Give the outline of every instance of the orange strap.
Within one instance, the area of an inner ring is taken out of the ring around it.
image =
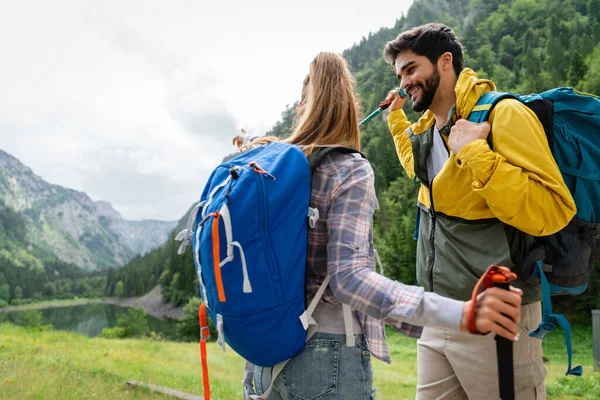
[[[200,353],[203,376],[204,398],[206,400],[210,400],[210,389],[208,373],[207,353],[206,342],[210,337],[210,334],[207,322],[206,310],[204,302],[199,306],[198,316],[199,314],[200,336]]]
[[[217,287],[218,294],[218,298],[220,302],[226,302],[226,299],[222,279],[220,267],[220,252],[219,229],[219,224],[220,212],[208,214],[214,217],[212,225],[213,254],[214,265],[213,266],[215,278],[215,282]]]
[[[475,314],[477,297],[483,284],[483,291],[491,287],[496,283],[507,283],[513,280],[517,277],[508,267],[491,265],[482,276],[476,285],[472,293],[471,304],[467,316],[467,327],[470,333],[475,334],[483,334],[476,328]]]

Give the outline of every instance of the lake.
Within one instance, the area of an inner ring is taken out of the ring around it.
[[[76,332],[91,337],[98,336],[104,328],[111,328],[117,326],[117,319],[121,316],[127,313],[128,309],[111,304],[87,304],[81,305],[41,309],[37,310],[42,314],[43,323],[52,325],[55,329]],[[176,335],[176,321],[169,319],[160,319],[147,315],[148,323],[151,331],[162,334],[167,339],[174,339]],[[18,325],[19,315],[25,311],[14,311],[8,312],[0,313],[0,323],[8,321],[12,322]]]

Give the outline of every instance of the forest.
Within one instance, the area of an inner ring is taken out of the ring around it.
[[[84,271],[80,267],[60,261],[46,252],[31,245],[27,239],[26,222],[22,215],[0,202],[0,308],[9,305],[19,305],[38,301],[54,299],[70,299],[74,297],[103,297],[105,292],[105,272],[99,271],[93,273]]]

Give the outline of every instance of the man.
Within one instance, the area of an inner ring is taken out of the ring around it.
[[[388,99],[394,98],[387,121],[401,162],[410,177],[416,177],[421,183],[418,201],[420,222],[417,249],[417,280],[426,290],[459,300],[470,298],[474,285],[490,264],[510,266],[519,276],[519,265],[532,243],[532,236],[549,235],[565,227],[576,212],[575,205],[551,154],[543,128],[532,111],[514,99],[501,100],[490,114],[490,123],[475,124],[466,120],[481,95],[496,88],[492,81],[479,79],[471,69],[465,68],[462,47],[451,28],[433,23],[408,30],[386,44],[383,54],[386,61],[394,66],[401,87],[411,99],[413,110],[425,113],[412,126],[402,110],[405,99],[399,97],[397,89],[390,92]],[[417,399],[490,399],[499,397],[494,335],[471,335],[426,327],[418,343],[418,376]],[[545,370],[542,359],[541,341],[529,337],[527,333],[535,329],[541,321],[540,288],[518,280],[512,284],[524,290],[519,339],[513,343],[515,391],[517,399],[545,399]]]

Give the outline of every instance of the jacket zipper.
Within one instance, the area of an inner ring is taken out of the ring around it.
[[[433,181],[435,178],[431,180],[429,191],[430,193],[430,208],[432,225],[430,235],[430,241],[432,248],[432,253],[429,268],[429,286],[430,292],[433,292],[433,276],[435,261],[436,254],[435,241],[436,219],[435,210],[433,200]]]

